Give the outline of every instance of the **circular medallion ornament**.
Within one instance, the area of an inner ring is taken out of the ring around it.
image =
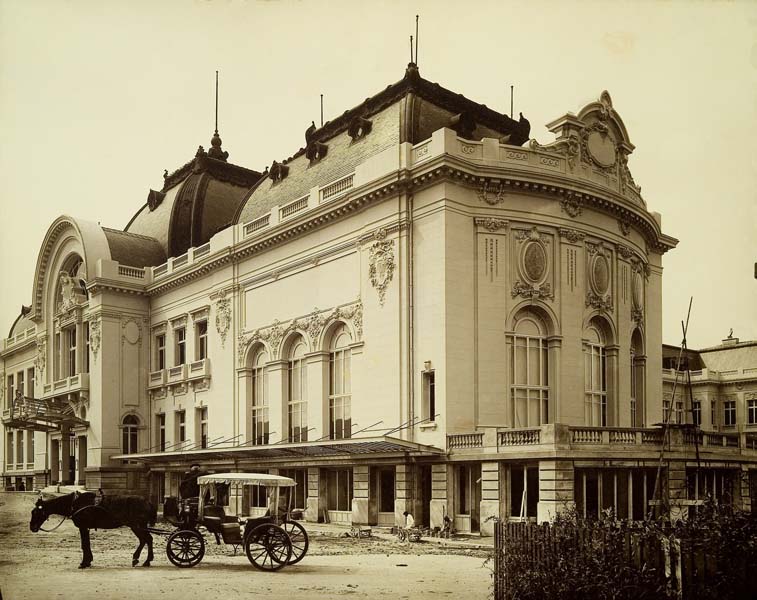
[[[636,309],[642,309],[642,294],[643,286],[641,273],[635,272],[633,276],[632,283],[632,295],[633,307]]]
[[[593,160],[599,165],[603,167],[612,167],[616,161],[616,150],[614,141],[608,134],[597,131],[593,131],[586,137],[586,146]]]
[[[598,295],[603,296],[606,294],[609,288],[609,264],[606,257],[602,255],[596,255],[592,265],[592,281],[594,290]]]
[[[129,321],[124,327],[124,336],[127,342],[131,344],[135,344],[139,338],[139,329],[138,324],[133,321]]]
[[[537,283],[541,281],[546,273],[547,263],[547,256],[544,247],[536,241],[531,241],[527,243],[523,252],[523,266],[525,275],[530,282]]]

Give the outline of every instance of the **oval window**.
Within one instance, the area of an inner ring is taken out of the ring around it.
[[[605,295],[609,288],[609,265],[606,257],[599,255],[595,257],[592,273],[595,291],[598,295]]]
[[[531,241],[526,245],[523,256],[525,275],[530,281],[536,283],[542,280],[546,271],[547,263],[547,255],[542,245],[535,241]]]

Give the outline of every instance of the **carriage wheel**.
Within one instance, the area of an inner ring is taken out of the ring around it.
[[[279,570],[287,564],[292,556],[292,544],[286,531],[281,527],[271,524],[263,524],[252,530],[245,540],[245,550],[249,560],[256,568],[266,571],[272,571]]]
[[[303,526],[299,523],[295,521],[287,521],[282,524],[282,528],[285,530],[289,537],[292,545],[292,556],[287,564],[293,565],[299,562],[307,553],[309,546],[309,538]]]
[[[201,561],[204,556],[205,550],[204,538],[196,530],[178,530],[171,534],[168,539],[166,546],[166,551],[169,561],[177,567],[188,568],[195,566]]]

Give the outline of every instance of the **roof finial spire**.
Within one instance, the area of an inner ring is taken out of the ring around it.
[[[415,64],[418,65],[418,49],[419,27],[419,15],[416,15],[416,23],[415,44],[415,57],[414,55],[415,60]]]
[[[211,158],[226,162],[229,155],[228,152],[221,150],[222,141],[218,132],[218,72],[216,69],[215,103],[215,129],[214,134],[211,140],[211,147],[208,151],[207,155]]]

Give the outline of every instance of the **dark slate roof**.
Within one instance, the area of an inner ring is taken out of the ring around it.
[[[529,139],[530,123],[524,119],[518,121],[443,87],[436,83],[422,78],[415,63],[409,63],[404,76],[401,80],[388,86],[384,90],[365,100],[362,104],[349,110],[315,130],[309,137],[310,141],[325,141],[343,131],[347,130],[351,122],[358,117],[367,117],[379,112],[408,94],[412,93],[436,106],[456,114],[467,114],[474,119],[477,124],[499,133],[503,137],[509,136],[507,143],[513,145],[521,145]],[[307,150],[303,148],[290,158],[295,158]],[[402,139],[415,143],[423,140]]]
[[[159,241],[147,236],[107,228],[103,228],[110,248],[111,258],[121,264],[135,267],[156,266],[166,262],[166,255]]]
[[[8,337],[12,337],[34,326],[34,324],[28,317],[31,311],[31,306],[22,305],[20,314],[19,315],[11,326]]]

